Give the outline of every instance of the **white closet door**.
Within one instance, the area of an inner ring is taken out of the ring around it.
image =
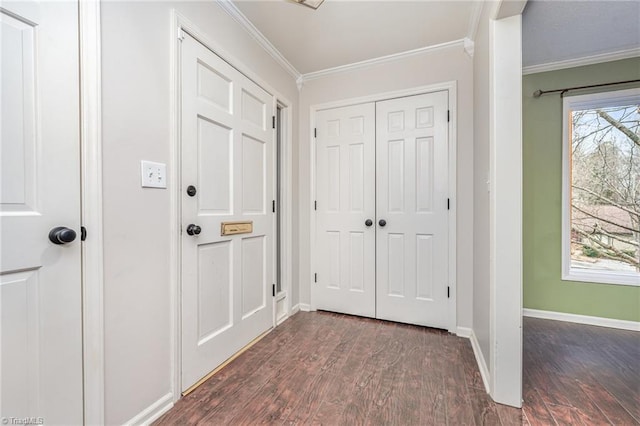
[[[375,107],[373,103],[321,111],[316,114],[317,127],[316,148],[317,203],[316,220],[316,282],[312,284],[313,299],[316,308],[326,310],[375,318]]]
[[[448,161],[448,125],[447,121],[448,99],[447,91],[389,100],[376,103],[377,148],[376,152],[377,198],[377,318],[447,329],[448,307]]]
[[[182,208],[182,389],[188,388],[273,325],[272,289],[273,221],[272,209],[274,172],[273,167],[274,131],[271,127],[275,101],[272,96],[190,36],[186,35],[182,43],[182,157],[181,180]],[[223,222],[251,221],[253,232],[234,235],[222,235],[221,228]],[[199,226],[199,233],[188,235],[189,225]],[[195,187],[195,194],[188,194],[188,186]]]
[[[81,424],[83,420],[80,201],[78,4],[73,2],[3,1],[0,10],[1,35],[0,184],[0,416],[5,424],[40,418],[47,424]],[[61,227],[50,235],[58,245],[48,239],[52,229]]]

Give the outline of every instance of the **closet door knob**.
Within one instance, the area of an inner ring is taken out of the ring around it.
[[[55,244],[60,245],[69,243],[74,241],[77,235],[75,231],[69,228],[65,227],[54,227],[50,232],[48,236],[50,241]]]
[[[386,226],[387,223],[386,220],[382,219],[380,219],[378,223],[380,227],[382,227]]]
[[[366,219],[365,224],[368,227],[372,226],[373,222],[371,219]]]

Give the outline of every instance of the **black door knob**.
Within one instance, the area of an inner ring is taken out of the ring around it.
[[[49,240],[53,243],[59,245],[69,243],[75,240],[76,236],[76,232],[73,230],[66,227],[56,227],[50,230],[49,236]]]
[[[366,219],[365,224],[368,227],[372,226],[373,222],[371,219]]]
[[[379,220],[379,225],[380,227],[384,227],[386,224],[387,223],[386,220],[382,219]]]
[[[197,235],[201,233],[201,227],[197,225],[193,224],[189,224],[186,229],[187,234],[190,235]]]
[[[187,187],[187,191],[186,191],[189,196],[192,197],[196,195],[197,191],[196,187],[192,185],[190,185]]]

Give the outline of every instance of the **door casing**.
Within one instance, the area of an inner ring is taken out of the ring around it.
[[[457,333],[457,320],[456,313],[457,309],[456,294],[457,285],[456,270],[456,227],[457,211],[456,194],[457,122],[457,81],[451,81],[397,91],[387,92],[361,97],[314,105],[310,106],[310,118],[309,139],[311,143],[309,165],[311,172],[310,186],[309,190],[311,195],[310,204],[310,230],[316,230],[316,217],[313,203],[316,198],[316,141],[314,133],[316,126],[316,112],[321,110],[348,106],[371,102],[377,102],[397,98],[443,91],[447,91],[450,115],[450,120],[448,124],[449,150],[448,156],[449,166],[449,182],[450,216],[448,234],[449,241],[448,266],[450,293],[447,323],[449,332]],[[316,267],[314,260],[316,256],[316,241],[315,232],[310,232],[310,271],[308,282],[311,290],[310,309],[316,310],[315,300],[314,274]]]
[[[181,194],[179,185],[181,174],[181,147],[180,143],[181,131],[181,102],[180,47],[184,31],[261,87],[275,98],[275,105],[279,105],[283,110],[283,116],[286,126],[283,130],[281,151],[276,153],[281,159],[281,237],[281,247],[283,255],[282,276],[283,289],[288,300],[285,305],[287,310],[286,315],[281,318],[280,323],[292,314],[291,299],[292,275],[292,163],[293,103],[267,83],[264,79],[242,63],[205,32],[183,15],[173,9],[171,19],[171,42],[170,56],[172,89],[170,99],[171,113],[170,134],[171,147],[168,178],[170,183],[170,237],[171,245],[170,249],[171,329],[172,402],[167,410],[181,397],[181,302],[180,298],[181,276]],[[274,310],[273,326],[276,327],[275,309]],[[273,301],[275,307],[276,297]]]

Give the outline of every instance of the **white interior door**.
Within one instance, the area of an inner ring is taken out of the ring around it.
[[[383,101],[376,104],[377,151],[376,155],[377,183],[377,318],[447,329],[448,323],[448,120],[448,93],[440,92]]]
[[[15,419],[40,418],[47,424],[81,424],[83,420],[82,377],[80,201],[79,138],[78,3],[40,2],[24,1],[13,3],[3,1],[0,9],[1,41],[0,235],[0,418],[11,424]],[[67,244],[53,244],[48,237],[53,227],[69,227],[53,236]],[[78,236],[71,241],[74,231]]]
[[[369,103],[317,112],[316,118],[317,131],[316,140],[316,276],[313,291],[315,308],[375,318],[375,227],[372,223],[375,219],[375,103]]]
[[[272,118],[275,106],[273,97],[189,35],[185,35],[182,45],[182,163],[181,167],[182,221],[182,389],[187,389],[273,325],[272,283],[273,229],[273,139]],[[222,223],[250,220],[254,229],[249,234],[221,235]],[[189,225],[199,226],[200,234],[187,234]],[[189,195],[188,186],[195,186],[195,194]]]

